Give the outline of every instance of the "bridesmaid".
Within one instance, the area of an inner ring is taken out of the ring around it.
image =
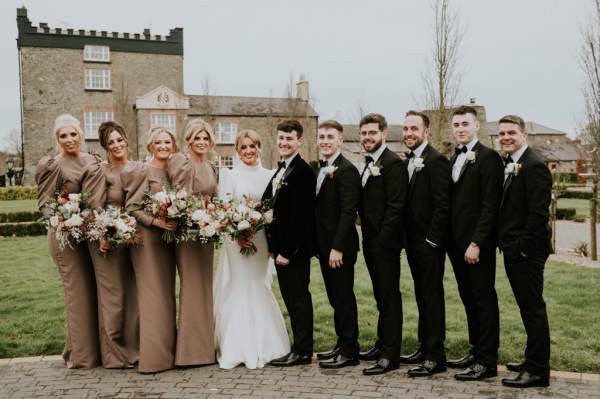
[[[212,283],[214,245],[190,241],[176,244],[176,257],[180,281],[179,310],[179,323],[175,363],[178,366],[189,366],[215,363],[215,352],[213,318]],[[207,154],[215,146],[215,138],[211,126],[203,120],[195,119],[188,122],[185,132],[184,139],[190,155],[174,154],[169,162],[168,173],[170,181],[174,187],[186,189],[187,194],[216,196],[216,168],[206,160]]]
[[[142,243],[130,249],[135,274],[138,296],[140,324],[140,349],[138,370],[143,373],[160,372],[174,367],[174,361],[176,334],[175,272],[175,247],[173,243],[168,244],[160,238],[165,230],[175,231],[177,224],[174,220],[167,222],[144,211],[142,203],[147,190],[160,191],[167,178],[166,171],[169,157],[177,150],[176,138],[172,132],[163,127],[150,128],[146,145],[147,150],[152,156],[148,163],[128,162],[120,173],[126,197],[125,204],[138,221],[138,230],[142,236]]]
[[[66,313],[66,342],[62,356],[68,368],[80,368],[89,369],[100,365],[101,361],[98,333],[98,321],[96,291],[94,272],[87,244],[71,242],[71,247],[66,246],[62,251],[53,231],[49,230],[47,239],[50,252],[54,261],[58,268],[63,283]],[[55,198],[57,188],[67,189],[69,193],[81,193],[83,171],[86,165],[100,162],[95,156],[80,152],[84,137],[79,121],[71,115],[66,114],[58,117],[55,122],[53,133],[61,153],[55,156],[43,157],[37,164],[35,180],[38,186],[38,199],[40,211],[47,216],[50,212],[45,206],[47,199]]]
[[[128,248],[123,246],[113,247],[106,241],[87,242],[94,267],[98,296],[98,314],[100,345],[103,367],[108,368],[124,368],[129,367],[138,361],[139,351],[139,316],[135,278]],[[120,124],[110,121],[101,123],[98,130],[100,143],[107,153],[107,161],[88,165],[83,182],[83,190],[90,193],[89,204],[93,209],[104,208],[111,205],[120,209],[124,206],[125,198],[120,176],[120,172],[127,163],[130,153],[126,132]]]

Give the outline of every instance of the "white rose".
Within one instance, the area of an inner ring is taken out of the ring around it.
[[[246,205],[242,204],[238,204],[236,208],[237,212],[243,214],[248,213],[249,211],[248,207]]]
[[[57,225],[58,227],[59,219],[58,215],[53,215],[55,216],[50,217],[49,221],[51,226],[55,228]]]
[[[369,169],[370,175],[375,177],[380,175],[380,167],[376,165],[372,165],[374,166],[370,166]]]
[[[266,223],[270,224],[273,220],[273,212],[274,211],[270,210],[266,212],[265,212],[264,216]]]
[[[262,218],[262,214],[260,212],[256,211],[252,211],[250,214],[250,219],[260,220]]]
[[[238,213],[234,213],[232,217],[235,222],[240,222],[242,219],[242,215]]]
[[[175,204],[178,209],[179,210],[183,210],[187,207],[187,203],[186,202],[182,200],[179,200],[175,202]]]
[[[177,207],[173,205],[172,205],[167,208],[167,213],[170,215],[174,215],[178,213],[179,211]]]
[[[209,218],[208,214],[205,211],[198,209],[194,211],[191,217],[195,222],[208,222],[210,218]]]
[[[216,231],[214,227],[209,224],[202,229],[201,230],[201,235],[208,237],[212,236],[216,234]]]
[[[422,158],[418,157],[413,159],[413,166],[416,171],[420,171],[424,166],[424,162]]]
[[[164,203],[167,201],[168,197],[168,195],[164,192],[158,192],[154,194],[154,200],[160,203]]]
[[[68,195],[69,201],[78,202],[80,201],[81,195],[79,194],[73,193]]]
[[[249,222],[245,220],[241,220],[237,226],[237,230],[245,230],[250,228],[251,227]]]
[[[184,190],[179,190],[176,195],[177,199],[185,199],[188,195],[186,191]]]
[[[82,225],[83,223],[83,219],[77,214],[73,214],[70,218],[65,221],[65,225],[69,227],[77,227]]]

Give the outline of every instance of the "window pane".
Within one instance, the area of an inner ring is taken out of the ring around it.
[[[113,120],[114,116],[113,111],[85,111],[85,137],[88,139],[98,139],[98,128],[101,123],[109,120]]]
[[[110,89],[110,70],[96,69],[85,69],[85,89]]]
[[[89,61],[106,61],[106,62],[110,61],[110,51],[108,46],[96,46],[86,45],[84,48],[84,60]]]
[[[235,142],[235,138],[237,134],[237,123],[231,122],[222,122],[220,123],[216,123],[215,128],[216,142],[222,144],[231,144]]]
[[[170,130],[172,133],[176,134],[176,114],[160,113],[152,113],[151,116],[151,127],[158,126],[163,126]]]
[[[232,168],[233,166],[233,156],[220,156],[219,159],[219,167],[222,168]]]

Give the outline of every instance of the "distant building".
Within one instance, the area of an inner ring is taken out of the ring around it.
[[[233,141],[238,131],[245,129],[255,129],[263,138],[265,166],[271,167],[275,156],[275,125],[285,118],[295,117],[303,124],[306,133],[305,144],[301,150],[303,155],[313,160],[317,158],[316,139],[317,114],[308,102],[308,81],[301,75],[295,98],[226,97],[220,96],[186,95],[183,83],[183,28],[173,28],[167,36],[151,35],[148,28],[141,34],[86,30],[51,28],[44,22],[34,27],[27,16],[27,8],[17,8],[18,41],[21,85],[23,156],[25,167],[24,184],[32,184],[35,165],[42,156],[56,153],[52,130],[55,118],[62,113],[70,113],[80,120],[85,133],[87,147],[103,152],[98,142],[97,129],[100,123],[106,120],[115,120],[123,124],[127,131],[134,159],[146,158],[145,139],[150,126],[165,125],[181,136],[188,118],[203,117],[214,126],[218,144],[215,161],[218,166],[231,166],[234,158]]]

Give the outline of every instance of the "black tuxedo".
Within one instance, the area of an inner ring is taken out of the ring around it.
[[[466,160],[457,182],[453,184],[451,203],[450,233],[447,251],[452,264],[460,295],[466,311],[469,333],[469,341],[473,347],[471,353],[476,356],[477,363],[490,367],[496,367],[499,343],[499,314],[497,296],[495,289],[496,257],[495,251],[497,242],[496,229],[498,210],[502,193],[503,175],[503,163],[498,153],[478,142],[472,148],[475,153],[475,159],[472,163]],[[480,249],[479,262],[473,265],[468,264],[463,258],[470,243],[476,243]],[[456,162],[457,154],[451,160],[451,166]]]
[[[297,154],[290,162],[282,176],[283,184],[272,196],[273,178],[269,183],[263,195],[263,200],[272,200],[274,218],[272,223],[266,227],[266,231],[269,250],[276,258],[279,254],[291,261],[287,266],[276,265],[276,269],[282,297],[289,313],[294,340],[292,347],[293,352],[302,355],[312,355],[313,345],[313,312],[311,295],[309,290],[310,276],[310,258],[315,254],[314,217],[315,191],[316,178],[313,169]]]
[[[405,163],[395,154],[386,147],[375,164],[380,167],[380,176],[371,175],[363,188],[359,208],[365,261],[372,281],[374,295],[379,313],[376,348],[380,349],[382,357],[396,361],[399,357],[402,337],[402,300],[399,286],[400,274],[400,253],[406,242],[404,227],[404,212],[408,182],[408,175]],[[369,172],[366,168],[363,174]]]
[[[505,180],[498,221],[498,230],[499,246],[504,254],[505,268],[519,308],[527,334],[527,344],[525,352],[525,370],[537,376],[549,376],[550,343],[549,328],[545,302],[543,298],[543,274],[546,261],[551,250],[551,230],[549,224],[549,208],[551,197],[552,177],[546,165],[531,149],[527,147],[518,161],[521,167],[518,173],[509,175]]]
[[[450,165],[447,159],[431,146],[427,144],[419,157],[423,159],[424,167],[420,170],[413,170],[409,183],[405,222],[407,237],[407,246],[406,251],[409,264],[414,281],[416,302],[419,310],[418,336],[421,346],[421,350],[425,355],[427,360],[442,363],[446,362],[444,345],[445,335],[445,307],[443,282],[445,258],[445,242],[449,219],[452,182]],[[430,242],[436,245],[434,249]]]
[[[353,291],[354,281],[354,268],[359,248],[359,241],[356,226],[356,221],[361,187],[360,174],[354,165],[340,154],[332,163],[337,168],[331,177],[325,176],[318,193],[315,208],[315,222],[319,261],[329,301],[334,310],[334,319],[335,329],[338,339],[336,347],[347,357],[358,358],[359,347],[358,342],[358,320],[356,299]],[[330,253],[332,248],[343,253],[343,266],[334,269],[329,266]]]

